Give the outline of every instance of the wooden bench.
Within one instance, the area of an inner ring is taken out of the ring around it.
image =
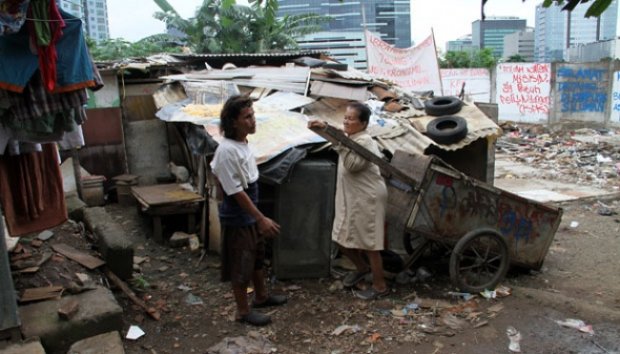
[[[193,233],[196,225],[195,215],[200,208],[204,198],[200,195],[184,188],[179,184],[161,184],[163,185],[141,186],[136,186],[131,188],[131,192],[138,202],[142,212],[152,217],[153,223],[153,236],[156,242],[164,243],[163,232],[162,217],[173,215],[187,214],[188,233]]]

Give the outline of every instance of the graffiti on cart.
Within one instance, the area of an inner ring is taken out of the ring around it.
[[[447,210],[455,209],[457,204],[457,197],[456,192],[453,186],[453,178],[448,176],[442,175],[438,175],[436,180],[436,184],[442,186],[441,195],[441,199],[439,203],[440,209],[440,217],[443,218]]]
[[[534,242],[541,236],[541,232],[544,232],[550,228],[554,221],[553,216],[548,213],[539,210],[535,210],[528,212],[523,212],[515,209],[510,205],[505,203],[501,203],[499,209],[498,227],[501,233],[507,238],[513,237],[515,244],[515,252],[518,252],[518,247],[520,242],[529,243]]]
[[[485,193],[478,193],[474,191],[469,191],[467,197],[462,199],[460,203],[459,208],[461,215],[466,215],[471,216],[482,217],[485,222],[489,225],[494,225],[497,220],[497,200],[490,195]]]

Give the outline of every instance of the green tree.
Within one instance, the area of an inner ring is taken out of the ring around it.
[[[164,53],[181,53],[181,48],[178,44],[174,42],[175,38],[165,34],[150,36],[142,39],[134,43],[128,41],[121,38],[107,40],[97,44],[92,41],[88,41],[91,54],[95,60],[105,61],[112,60],[119,60],[132,57],[144,57],[155,54]]]
[[[440,58],[440,67],[445,68],[467,68],[471,66],[471,56],[469,52],[465,51],[448,51],[442,60]]]
[[[202,4],[197,10],[194,17],[187,19],[183,19],[167,0],[153,0],[163,11],[155,13],[154,17],[177,29],[187,35],[184,39],[195,52],[202,53],[229,53],[252,52],[264,52],[297,48],[296,37],[319,31],[321,24],[329,20],[329,17],[312,14],[293,16],[277,17],[278,0],[250,0],[250,6],[240,5],[234,0],[204,0]]]
[[[612,2],[612,0],[594,0],[589,7],[584,16],[587,17],[599,17],[609,6]],[[572,11],[578,4],[583,3],[588,3],[592,0],[543,0],[543,7],[549,7],[555,4],[560,5],[564,5],[562,10],[568,11]],[[481,10],[482,18],[485,19],[484,7],[488,0],[481,0]],[[526,0],[521,0],[524,2]],[[499,1],[501,0],[494,0]]]
[[[507,58],[506,62],[513,62],[518,63],[527,62],[527,59],[521,55],[519,54],[514,54]]]
[[[497,62],[493,54],[492,48],[485,48],[480,50],[466,51],[448,51],[443,59],[440,59],[440,68],[493,68]]]

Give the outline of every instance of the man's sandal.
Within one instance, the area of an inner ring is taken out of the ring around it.
[[[271,317],[267,315],[254,311],[250,311],[248,314],[244,315],[239,318],[236,319],[237,322],[246,323],[255,326],[264,326],[270,323],[271,323]]]
[[[257,303],[255,299],[252,303],[252,307],[255,308],[261,308],[275,306],[279,306],[284,304],[287,303],[287,297],[283,295],[269,295],[267,299],[261,303]]]

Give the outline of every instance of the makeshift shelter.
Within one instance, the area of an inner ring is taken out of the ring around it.
[[[335,174],[335,166],[322,163],[334,159],[325,150],[326,142],[306,128],[308,119],[321,119],[340,127],[346,106],[350,100],[366,102],[373,112],[368,130],[388,156],[399,150],[420,154],[436,154],[471,176],[487,182],[493,163],[492,143],[501,132],[500,128],[479,109],[471,104],[460,107],[456,113],[466,121],[468,134],[448,145],[437,143],[425,135],[428,124],[437,117],[426,114],[425,103],[431,100],[432,93],[413,93],[354,69],[336,70],[328,67],[333,63],[312,68],[291,62],[281,67],[254,66],[242,67],[229,66],[222,70],[207,70],[163,77],[167,82],[153,94],[158,110],[157,115],[161,120],[181,126],[191,151],[198,156],[212,156],[221,137],[219,131],[219,113],[225,99],[236,94],[247,94],[256,100],[254,107],[257,119],[257,133],[249,137],[250,144],[255,151],[265,192],[261,195],[269,201],[260,206],[282,223],[282,235],[275,242],[274,266],[277,277],[287,277],[316,275],[326,268],[317,263],[326,258],[329,263],[329,235],[333,200],[324,196],[333,194],[333,186],[328,182]],[[323,176],[320,184],[312,185],[313,178],[295,177],[296,166],[301,166],[304,175],[313,175],[315,170]],[[216,214],[210,213],[210,236],[217,239],[219,231]],[[402,235],[387,235],[395,249],[401,247]],[[302,164],[305,160],[320,161],[313,166]],[[317,271],[303,271],[300,266]],[[201,168],[209,165],[202,161]],[[212,209],[217,204],[210,202]]]

